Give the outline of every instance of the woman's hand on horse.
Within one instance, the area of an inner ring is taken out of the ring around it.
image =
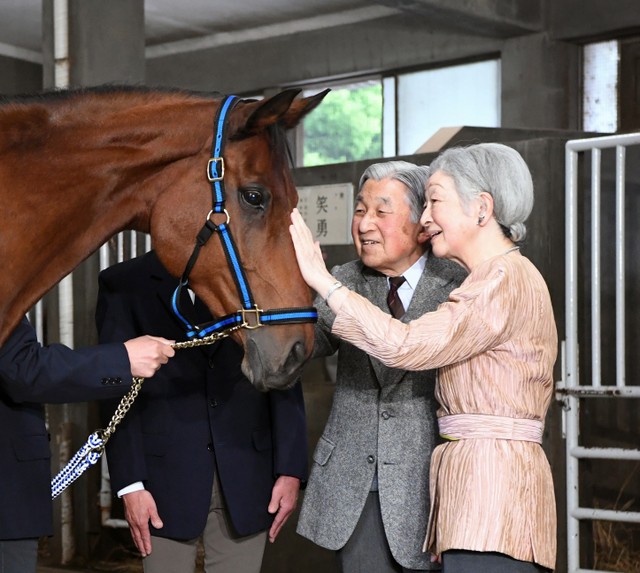
[[[175,351],[172,345],[176,342],[160,337],[146,335],[129,340],[124,343],[127,351],[131,367],[131,372],[133,377],[150,378],[155,374],[162,364],[167,363],[170,357],[175,356]]]
[[[310,230],[298,210],[294,209],[291,215],[292,224],[289,228],[295,250],[297,260],[300,271],[306,283],[325,299],[328,291],[335,282],[335,278],[328,272],[320,246],[319,242],[315,241]]]

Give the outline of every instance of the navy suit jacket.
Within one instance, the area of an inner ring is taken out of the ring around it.
[[[52,534],[52,515],[49,435],[45,426],[43,402],[66,402],[99,399],[123,395],[131,384],[130,363],[123,343],[75,350],[56,344],[44,347],[38,343],[35,332],[25,318],[0,349],[0,540],[34,538]]]
[[[134,405],[107,444],[107,458],[114,493],[133,482],[142,481],[154,497],[164,526],[153,534],[174,539],[193,539],[201,534],[206,522],[216,468],[233,527],[241,536],[268,529],[274,517],[266,511],[277,475],[287,475],[307,480],[307,440],[303,398],[300,384],[287,391],[258,392],[240,371],[243,349],[229,338],[214,345],[180,350],[144,386]],[[178,282],[162,266],[152,252],[103,271],[100,275],[97,320],[101,342],[121,341],[142,332],[177,340],[185,340],[184,330],[170,310],[170,297]],[[211,315],[196,298],[194,320],[200,323],[211,320]]]

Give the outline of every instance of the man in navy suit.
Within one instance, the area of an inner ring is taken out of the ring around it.
[[[38,537],[52,535],[51,483],[49,436],[45,424],[43,402],[68,402],[120,397],[131,387],[132,376],[151,377],[174,353],[170,340],[145,336],[125,342],[73,350],[57,343],[44,347],[38,343],[35,332],[27,320],[23,319],[0,349],[0,572],[5,573],[27,573],[36,571]]]
[[[267,536],[273,541],[295,506],[300,485],[307,478],[307,444],[304,405],[300,385],[286,391],[258,392],[241,373],[242,348],[229,338],[212,345],[180,350],[168,366],[160,370],[148,386],[144,385],[138,399],[107,445],[107,456],[113,490],[121,497],[134,542],[142,554],[145,573],[193,571],[199,538],[205,546],[205,572],[259,573]],[[178,282],[162,266],[154,251],[101,272],[96,318],[101,342],[121,341],[141,332],[150,331],[177,339],[184,338],[184,330],[170,309],[170,298]],[[197,297],[189,312],[197,324],[213,320]]]

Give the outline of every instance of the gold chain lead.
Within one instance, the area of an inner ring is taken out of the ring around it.
[[[98,449],[102,451],[111,435],[114,433],[117,426],[122,420],[133,404],[141,389],[145,379],[140,377],[134,377],[132,387],[122,399],[118,405],[108,425],[105,429],[98,431],[102,439],[102,444]],[[215,333],[199,339],[173,343],[172,347],[177,350],[197,347],[212,344],[222,339],[227,337],[236,330],[240,329],[244,325],[240,324],[221,333]]]

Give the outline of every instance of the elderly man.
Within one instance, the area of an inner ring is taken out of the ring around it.
[[[434,395],[435,371],[412,372],[388,368],[355,347],[330,335],[334,316],[325,301],[318,299],[315,304],[319,311],[314,356],[330,355],[339,350],[336,385],[331,412],[314,454],[314,462],[296,531],[322,547],[335,550],[343,573],[394,572],[439,569],[422,550],[429,512],[429,490],[428,479],[431,454],[437,440],[436,403]],[[429,170],[403,161],[372,164],[361,177],[352,220],[352,235],[359,259],[332,269],[332,274],[344,284],[405,322],[437,307],[465,277],[459,265],[429,256],[428,238],[420,222]]]

